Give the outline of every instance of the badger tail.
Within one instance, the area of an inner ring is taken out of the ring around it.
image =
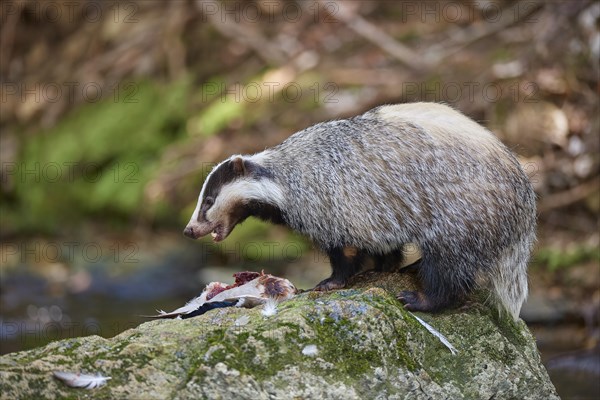
[[[497,270],[493,275],[491,281],[492,289],[497,298],[500,314],[504,310],[509,312],[512,316],[514,320],[518,319],[521,308],[528,295],[528,288],[527,267],[533,245],[535,241],[535,232],[531,232],[522,239],[513,244],[513,246],[506,249],[497,266]]]

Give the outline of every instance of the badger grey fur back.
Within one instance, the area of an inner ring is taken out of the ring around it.
[[[284,194],[283,204],[277,204],[281,209],[286,223],[294,229],[305,234],[324,249],[352,246],[376,254],[389,253],[408,243],[418,243],[424,256],[440,266],[428,278],[433,296],[436,290],[472,291],[475,282],[485,282],[495,293],[502,304],[516,318],[527,295],[527,264],[535,237],[536,216],[534,191],[514,155],[491,133],[473,121],[447,106],[429,102],[378,107],[358,117],[318,124],[294,134],[280,145],[246,158],[265,168]]]
[[[195,239],[211,233],[215,241],[224,240],[236,225],[250,216],[285,224],[309,237],[329,255],[333,275],[317,285],[316,290],[329,290],[344,287],[349,277],[358,272],[366,258],[373,258],[377,269],[387,271],[403,259],[402,248],[407,243],[418,244],[423,257],[416,266],[424,291],[404,291],[397,295],[409,310],[436,311],[458,303],[478,285],[484,284],[493,290],[501,305],[516,318],[527,295],[527,263],[535,237],[536,214],[534,192],[518,162],[510,151],[486,129],[449,107],[433,103],[415,103],[379,107],[354,118],[318,124],[293,135],[280,145],[251,156],[234,156],[215,167],[204,182],[197,206],[183,234]]]

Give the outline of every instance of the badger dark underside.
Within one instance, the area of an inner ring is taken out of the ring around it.
[[[422,248],[423,257],[418,263],[412,266],[417,272],[424,288],[424,293],[410,292],[400,292],[399,299],[406,305],[407,309],[417,311],[435,311],[455,304],[462,301],[464,296],[470,292],[474,286],[476,271],[473,267],[473,260],[467,260],[473,254],[464,254],[462,246],[449,253],[443,243],[436,246],[426,246]],[[403,253],[401,248],[385,253],[375,253],[371,250],[357,248],[349,246],[323,248],[330,260],[332,271],[331,276],[318,284],[314,290],[333,290],[345,287],[347,280],[361,270],[369,258],[373,259],[375,269],[379,271],[390,271],[399,267],[404,259]],[[269,221],[287,225],[284,212],[274,206],[254,201],[239,209],[244,219],[253,216]],[[478,264],[486,262],[481,254],[476,260]],[[464,245],[470,247],[476,244],[472,243]]]
[[[383,271],[388,272],[400,267],[404,259],[404,255],[402,249],[395,250],[385,254],[373,254],[367,250],[350,247],[337,247],[325,250],[329,258],[332,269],[332,275],[328,278],[320,282],[315,288],[315,290],[330,290],[339,289],[345,287],[348,279],[360,271],[367,263],[369,259],[373,260],[374,268],[377,271]]]
[[[327,249],[323,249],[329,257],[332,268],[332,273],[331,277],[324,280],[316,286],[316,290],[330,290],[343,288],[349,278],[360,271],[370,257],[374,262],[374,269],[377,271],[391,271],[401,265],[404,259],[404,255],[401,248],[390,252],[386,254],[374,254],[367,250],[351,247],[341,246]],[[241,222],[251,216],[255,217],[268,222],[290,226],[286,221],[283,211],[276,206],[258,201],[251,201],[235,209],[234,211],[235,219]]]
[[[232,219],[240,223],[249,217],[255,217],[267,222],[282,225],[287,225],[287,224],[284,218],[282,210],[277,206],[256,200],[253,200],[233,208]]]

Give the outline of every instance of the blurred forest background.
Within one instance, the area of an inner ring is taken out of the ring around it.
[[[197,294],[209,280],[229,281],[232,271],[264,268],[309,288],[328,274],[327,259],[312,250],[310,243],[282,228],[248,220],[221,245],[189,241],[180,235],[194,208],[203,179],[213,165],[232,154],[256,152],[280,142],[294,132],[319,121],[352,116],[379,104],[418,101],[444,101],[491,129],[518,154],[539,195],[539,239],[530,274],[531,294],[522,316],[533,329],[555,383],[564,378],[563,396],[584,387],[588,394],[600,393],[596,379],[600,377],[599,340],[600,270],[598,219],[600,208],[600,115],[599,111],[600,3],[592,1],[238,1],[20,1],[1,2],[0,204],[2,353],[39,345],[55,338],[93,334],[111,336],[143,321],[134,316],[178,304]]]

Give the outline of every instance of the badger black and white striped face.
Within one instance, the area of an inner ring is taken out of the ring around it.
[[[211,233],[214,241],[220,241],[226,238],[236,225],[252,214],[250,203],[255,202],[277,206],[283,204],[283,193],[279,187],[271,178],[267,170],[249,158],[245,159],[240,156],[234,156],[216,166],[207,177],[201,190],[196,208],[184,232],[186,236],[195,239]]]

